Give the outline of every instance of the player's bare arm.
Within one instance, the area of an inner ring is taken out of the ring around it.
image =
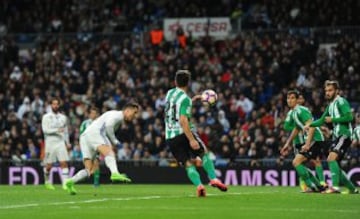
[[[298,134],[299,132],[300,131],[296,128],[294,128],[286,142],[284,146],[281,148],[280,153],[283,155],[285,155],[290,146],[291,143]]]
[[[194,101],[201,100],[202,96],[199,94],[197,95],[196,95],[192,97],[192,101]]]

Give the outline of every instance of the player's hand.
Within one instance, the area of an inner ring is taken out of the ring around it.
[[[200,147],[199,143],[194,139],[195,140],[191,140],[190,143],[191,148],[195,150],[199,149]]]
[[[310,146],[311,145],[305,144],[301,147],[301,152],[306,152],[310,150]]]
[[[328,123],[332,123],[332,118],[328,116],[326,117],[325,118],[325,122]]]
[[[286,144],[281,148],[280,153],[282,156],[286,156],[287,154],[287,153],[289,146]]]
[[[62,133],[66,130],[63,128],[59,128],[58,131],[60,133]]]
[[[71,144],[66,144],[67,149],[70,150],[72,148]]]
[[[192,97],[192,101],[200,100],[202,97],[201,95],[196,95]]]

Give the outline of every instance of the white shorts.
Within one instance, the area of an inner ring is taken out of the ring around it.
[[[80,136],[80,146],[82,153],[83,159],[87,159],[94,160],[96,156],[97,150],[98,147],[102,145],[107,145],[111,146],[112,145],[105,133],[101,134],[99,129],[99,131],[95,132],[89,132],[85,133]]]
[[[58,161],[69,161],[69,156],[65,143],[60,143],[56,145],[45,144],[45,154],[44,163],[48,164],[57,162]]]

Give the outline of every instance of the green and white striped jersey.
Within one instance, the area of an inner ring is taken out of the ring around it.
[[[326,108],[325,111],[322,116],[311,124],[312,127],[318,127],[325,123],[325,118],[327,117],[331,117],[333,126],[333,139],[337,138],[341,136],[345,136],[351,138],[352,136],[352,127],[351,123],[353,119],[353,117],[350,105],[348,101],[344,98],[338,95]]]
[[[192,101],[190,97],[181,89],[176,87],[177,88],[170,89],[167,93],[166,97],[165,116],[165,128],[166,134],[165,139],[171,139],[183,133],[183,130],[180,124],[180,115],[185,115],[188,119],[190,124],[190,128],[194,127],[190,122],[192,106]]]
[[[358,125],[358,126],[354,128],[352,135],[352,140],[358,141],[359,143],[360,139],[360,125]]]
[[[81,135],[92,122],[94,120],[88,119],[86,120],[84,120],[81,124],[80,129],[80,133]]]
[[[312,119],[312,115],[309,109],[306,107],[299,105],[297,105],[293,110],[290,117],[290,121],[293,122],[298,129],[303,131],[304,133],[304,127],[307,121],[311,119]],[[315,130],[313,138],[313,141],[324,141],[325,139],[320,129],[321,128],[316,127]],[[304,139],[306,140],[307,138],[307,134],[305,133]]]
[[[336,118],[344,116],[346,113],[351,112],[351,108],[350,105],[346,99],[340,96],[337,96],[328,106],[326,109],[325,113],[326,113],[332,117],[330,118]],[[333,122],[334,127],[333,129],[334,137],[341,137],[339,136],[344,135],[350,137],[351,137],[352,133],[352,127],[351,122],[347,122],[343,123],[339,122]]]
[[[284,130],[287,131],[291,132],[295,127],[295,123],[294,122],[291,118],[293,111],[294,110],[290,109],[287,114],[284,123]],[[293,144],[296,145],[301,145],[305,143],[305,141],[304,136],[302,131],[300,131],[297,136],[296,135],[293,141]]]

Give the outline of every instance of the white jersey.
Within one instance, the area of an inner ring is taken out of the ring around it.
[[[67,118],[66,116],[60,113],[56,113],[50,112],[44,115],[42,119],[42,128],[44,136],[45,141],[45,145],[49,147],[53,146],[64,145],[65,143],[70,144],[69,137]],[[64,131],[59,131],[59,129],[64,129]]]
[[[115,131],[117,130],[124,119],[123,111],[121,111],[111,110],[106,112],[92,122],[87,128],[84,132],[83,135],[95,134],[100,133],[103,137],[107,137],[111,142],[114,145],[118,144],[119,142],[115,135]]]

